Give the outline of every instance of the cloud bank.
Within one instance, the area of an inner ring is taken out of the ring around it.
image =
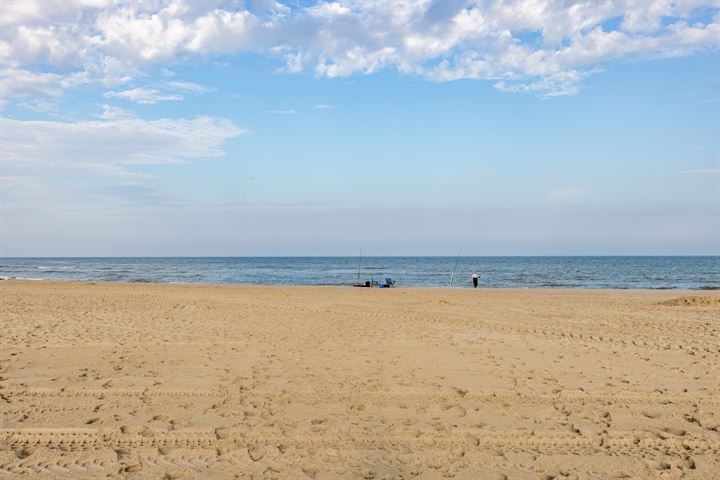
[[[2,96],[16,98],[34,94],[59,95],[66,89],[93,82],[111,88],[125,84],[143,72],[196,57],[247,52],[255,52],[279,58],[288,73],[312,72],[315,76],[333,78],[390,69],[436,81],[479,79],[491,81],[501,91],[534,93],[542,97],[577,94],[585,78],[601,70],[605,63],[623,59],[650,59],[689,55],[703,49],[716,49],[720,35],[720,18],[717,1],[698,2],[597,0],[581,1],[541,0],[533,1],[357,0],[319,1],[301,6],[268,0],[256,2],[159,0],[144,2],[97,0],[70,0],[63,2],[8,0],[1,3],[0,27],[5,31],[0,46]],[[185,91],[198,91],[196,86],[184,85]]]

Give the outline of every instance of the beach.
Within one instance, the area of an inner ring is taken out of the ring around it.
[[[720,291],[513,289],[294,287],[0,281],[0,478],[128,478],[491,479],[720,478]]]

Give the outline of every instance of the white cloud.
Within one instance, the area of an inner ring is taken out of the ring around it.
[[[5,99],[14,98],[24,98],[30,95],[38,94],[48,96],[58,96],[63,94],[62,75],[51,73],[36,73],[29,70],[17,68],[5,68],[0,71],[0,96]]]
[[[26,102],[21,102],[16,105],[19,107],[28,110],[34,111],[40,113],[53,113],[58,111],[59,107],[56,103],[47,101],[40,99],[36,99]]]
[[[501,91],[513,93],[521,92],[526,93],[536,93],[545,98],[568,95],[576,95],[580,90],[580,80],[589,74],[589,72],[566,71],[537,78],[529,78],[522,81],[502,80],[496,83],[495,87]]]
[[[305,70],[312,61],[312,55],[308,52],[299,52],[291,54],[286,54],[285,57],[286,64],[284,68],[279,68],[277,72],[300,73]],[[286,49],[280,48],[280,53]]]
[[[214,91],[216,89],[192,82],[180,81],[169,81],[164,84],[166,89],[172,90],[172,92],[164,92],[156,88],[146,87],[141,87],[120,91],[108,91],[103,95],[107,98],[119,98],[131,101],[140,104],[154,104],[167,101],[179,101],[184,99],[183,93],[189,93],[198,95]]]
[[[720,174],[720,169],[716,168],[709,168],[707,169],[700,169],[690,170],[685,173],[698,174]]]
[[[134,68],[125,63],[109,58],[103,58],[99,63],[87,65],[81,70],[65,74],[44,72],[36,72],[26,68],[20,68],[13,62],[0,69],[0,96],[6,99],[21,99],[32,95],[59,96],[63,95],[65,89],[88,84],[99,84],[106,87],[121,85],[128,82],[131,78],[129,72],[135,72]]]
[[[273,114],[288,115],[292,115],[296,113],[295,110],[288,109],[290,110],[268,110],[267,113]]]
[[[328,110],[333,109],[336,107],[334,105],[322,104],[318,104],[313,106],[313,109],[318,110]]]
[[[105,97],[112,98],[112,97],[125,99],[140,104],[153,104],[165,101],[176,101],[183,100],[183,95],[175,93],[173,94],[163,93],[156,89],[141,87],[117,92],[115,91],[109,91],[105,93]]]
[[[0,118],[0,129],[2,133],[3,168],[5,175],[15,177],[64,177],[78,175],[138,175],[128,166],[138,165],[183,163],[223,156],[222,144],[225,140],[247,133],[227,120],[207,117],[199,117],[191,120],[177,119],[143,120],[122,109],[104,104],[100,117],[110,119],[106,121],[60,122],[54,121],[25,121],[8,118]]]
[[[196,94],[202,94],[211,92],[216,90],[214,88],[206,86],[191,82],[181,81],[171,81],[166,83],[166,86],[172,89],[185,92]]]
[[[121,119],[134,118],[135,116],[133,113],[127,110],[120,107],[103,104],[101,107],[103,111],[99,114],[95,114],[94,116],[101,119],[106,120],[116,120]]]
[[[4,0],[2,4],[2,15],[0,15],[0,25],[26,24],[43,23],[49,18],[65,21],[71,21],[75,19],[79,10],[95,10],[104,8],[114,3],[113,0],[65,0],[62,2],[49,2],[41,0]]]
[[[189,40],[183,47],[188,51],[202,53],[207,52],[222,53],[257,48],[260,44],[257,31],[260,20],[248,11],[226,11],[217,9],[204,16],[197,18],[189,30]]]
[[[291,8],[273,1],[259,2],[253,11],[244,9],[241,2],[170,0],[144,3],[79,0],[65,2],[5,1],[0,5],[4,32],[0,47],[0,60],[14,72],[3,88],[11,96],[23,91],[36,94],[59,95],[63,90],[83,83],[100,82],[121,84],[153,64],[171,61],[179,64],[194,55],[255,52],[286,59],[285,72],[313,71],[317,76],[334,77],[372,73],[388,68],[442,82],[464,78],[491,80],[501,91],[530,92],[544,97],[577,94],[585,78],[601,70],[606,62],[621,59],[648,59],[688,55],[703,49],[716,49],[720,31],[720,17],[717,1],[673,2],[668,0],[567,2],[548,0],[518,2],[513,0],[452,2],[421,0],[397,0],[385,2],[354,0],[318,1],[308,6]],[[61,67],[64,73],[44,69],[45,63]],[[615,28],[608,27],[610,20],[618,24]]]

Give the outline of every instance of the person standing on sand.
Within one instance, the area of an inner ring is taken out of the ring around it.
[[[477,288],[479,279],[479,275],[477,273],[473,273],[471,278],[472,278],[473,287],[476,288]]]

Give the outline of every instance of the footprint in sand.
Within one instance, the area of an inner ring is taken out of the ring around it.
[[[465,408],[459,405],[455,404],[453,405],[445,406],[444,410],[446,411],[453,416],[458,418],[467,416],[467,412]]]
[[[248,447],[248,454],[251,459],[255,462],[257,462],[261,460],[265,457],[266,453],[265,447],[263,446],[254,445]]]

